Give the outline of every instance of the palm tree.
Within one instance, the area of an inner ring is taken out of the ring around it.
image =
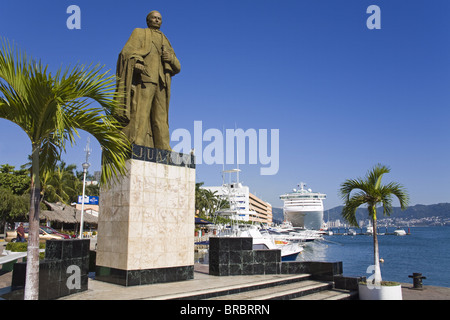
[[[115,76],[109,76],[98,66],[93,67],[77,66],[63,70],[59,68],[54,75],[39,61],[32,60],[19,50],[11,46],[7,40],[3,40],[0,55],[0,117],[11,121],[24,130],[31,142],[32,167],[31,172],[31,202],[29,216],[29,232],[26,276],[25,299],[38,299],[39,277],[39,253],[38,249],[39,235],[40,172],[51,171],[60,157],[61,153],[66,150],[67,141],[73,145],[80,129],[92,134],[99,142],[102,148],[102,183],[107,184],[118,175],[126,173],[125,161],[129,153],[129,142],[121,131],[118,123],[113,116],[118,107],[115,90]],[[92,101],[100,106],[91,106]]]
[[[400,203],[401,209],[404,210],[408,207],[409,197],[407,191],[403,186],[395,182],[391,182],[385,185],[381,185],[381,180],[384,174],[389,173],[390,169],[383,165],[379,164],[370,169],[365,178],[349,179],[342,183],[340,189],[340,195],[344,201],[344,205],[342,215],[344,219],[354,226],[359,227],[356,218],[356,211],[359,206],[363,205],[367,205],[369,217],[371,218],[373,226],[374,260],[375,270],[374,278],[375,284],[379,285],[382,280],[379,262],[379,255],[377,233],[377,206],[380,205],[383,207],[383,214],[388,217],[392,210],[392,196],[397,197]]]
[[[218,210],[229,207],[229,202],[221,197],[222,196],[217,195],[217,191],[212,191],[208,189],[202,188],[203,182],[198,182],[195,186],[195,206],[196,212],[199,216],[203,216],[203,212],[205,217],[214,215],[215,211]]]
[[[195,206],[196,214],[198,211],[200,215],[201,213],[201,212],[205,205],[204,196],[204,190],[206,190],[200,187],[205,183],[203,182],[199,182],[195,184]]]
[[[64,161],[60,161],[59,163],[51,174],[51,178],[47,186],[50,192],[51,192],[52,198],[48,199],[51,202],[60,202],[64,203],[69,204],[75,193],[74,187],[74,183],[75,177],[72,171],[77,167],[74,164],[66,166],[66,164]]]

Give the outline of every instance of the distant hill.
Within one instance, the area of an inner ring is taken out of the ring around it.
[[[390,218],[399,219],[407,221],[420,220],[425,220],[432,217],[436,217],[444,221],[450,221],[450,203],[438,203],[440,204],[424,205],[420,204],[408,207],[404,212],[398,207],[394,207],[390,216]],[[324,211],[324,221],[333,221],[338,219],[344,222],[341,215],[343,206],[340,206]],[[358,221],[367,219],[368,215],[367,208],[363,207],[357,209],[356,215]],[[279,221],[283,221],[283,208],[272,208],[273,215],[273,219]],[[377,209],[378,214],[377,216],[380,221],[384,218],[381,207]]]
[[[281,208],[277,208],[273,207],[272,209],[273,221],[277,223],[279,223],[283,222],[284,219],[283,214],[283,209]]]
[[[445,220],[450,220],[450,203],[439,203],[441,204],[425,205],[420,204],[413,206],[408,207],[407,209],[403,211],[398,207],[394,207],[391,213],[390,217],[405,220],[415,220],[424,219],[432,217],[438,217]],[[338,219],[342,220],[341,214],[343,206],[340,206],[324,211],[324,220],[328,221],[328,216],[331,221]],[[358,221],[361,220],[367,219],[368,215],[367,208],[362,207],[357,209],[356,215]],[[377,208],[377,216],[380,219],[384,218],[382,212],[382,208]]]

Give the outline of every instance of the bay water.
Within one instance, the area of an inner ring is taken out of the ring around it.
[[[423,280],[423,285],[429,285],[445,287],[450,287],[450,227],[409,227],[410,234],[405,236],[383,235],[378,235],[380,259],[385,261],[380,264],[383,280],[394,281],[412,284],[412,279],[408,277],[414,272],[420,273],[427,278]],[[350,276],[371,276],[372,272],[367,272],[368,267],[373,264],[373,237],[369,235],[332,235],[325,236],[324,240],[308,244],[299,256],[296,261],[343,261],[343,275]],[[385,232],[385,228],[381,227],[378,232]],[[388,233],[393,232],[394,228],[389,228]]]
[[[407,276],[420,272],[425,278],[422,284],[434,286],[450,287],[450,227],[442,227],[409,227],[410,234],[405,236],[385,235],[378,235],[380,257],[385,261],[380,264],[383,280],[413,284],[413,280]],[[348,276],[363,276],[370,277],[373,271],[367,272],[368,267],[373,266],[373,237],[369,235],[333,235],[331,236],[324,236],[324,240],[308,243],[301,254],[297,257],[297,261],[325,261],[330,262],[343,261],[343,275]],[[209,264],[208,252],[196,253],[196,263]],[[393,233],[395,228],[388,227],[387,233]],[[385,228],[381,227],[378,232],[385,232]],[[345,231],[340,228],[340,232]]]

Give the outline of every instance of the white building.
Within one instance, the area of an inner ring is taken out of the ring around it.
[[[201,187],[215,193],[217,196],[225,200],[230,204],[230,208],[224,209],[216,211],[219,215],[228,216],[233,219],[241,221],[250,221],[271,224],[272,222],[272,208],[271,204],[267,203],[250,193],[248,186],[244,186],[238,182],[232,182],[219,186]],[[235,169],[224,172],[232,173],[237,173],[239,169]]]

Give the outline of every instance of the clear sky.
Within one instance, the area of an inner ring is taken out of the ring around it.
[[[242,181],[251,191],[274,206],[281,207],[279,195],[289,191],[302,181],[315,191],[326,193],[328,197],[324,204],[326,209],[342,204],[336,193],[344,179],[363,176],[369,168],[378,163],[389,165],[393,171],[385,178],[403,183],[410,192],[412,205],[449,202],[450,196],[450,39],[450,2],[446,0],[280,0],[217,0],[111,1],[101,0],[17,1],[3,0],[0,6],[0,36],[13,41],[30,55],[41,60],[52,70],[67,65],[99,63],[115,73],[117,56],[135,27],[146,28],[145,17],[152,10],[159,10],[163,17],[162,30],[170,40],[183,68],[173,79],[169,120],[171,132],[181,127],[194,134],[194,121],[202,121],[203,131],[208,129],[279,130],[279,169],[276,175],[260,175],[261,163],[240,165]],[[17,167],[26,162],[32,148],[25,134],[15,125],[0,119],[0,164],[8,163]],[[222,165],[197,165],[197,181],[210,185],[221,185]],[[67,163],[82,166],[87,135],[82,131],[77,146],[68,149],[63,157]],[[81,9],[81,29],[69,30],[65,24],[70,15],[65,11],[72,3]],[[381,10],[381,29],[368,29],[366,22],[371,15],[365,12],[370,5],[377,5]],[[97,142],[92,139],[91,172],[100,169],[100,150]],[[225,169],[233,169],[236,165],[227,165]]]

